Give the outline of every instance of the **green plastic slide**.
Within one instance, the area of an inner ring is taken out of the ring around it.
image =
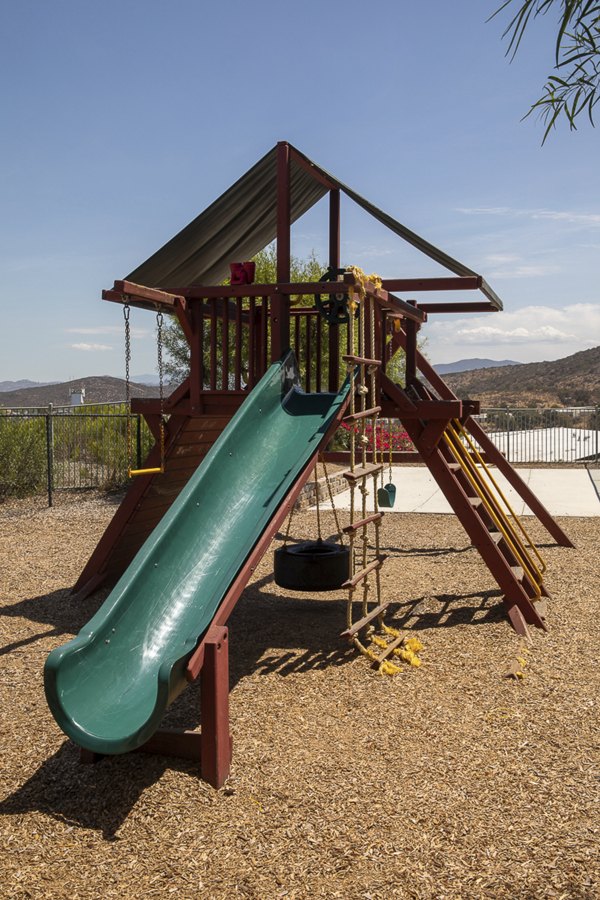
[[[316,452],[348,395],[348,382],[339,394],[304,394],[298,385],[296,362],[291,351],[277,364],[272,365],[228,425],[96,614],[72,641],[52,651],[45,664],[45,688],[49,707],[62,730],[80,746],[105,755],[127,752],[144,744],[158,727],[168,705],[184,689],[186,663],[240,569],[311,456]]]

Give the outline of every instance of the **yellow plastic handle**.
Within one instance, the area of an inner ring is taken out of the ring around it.
[[[160,467],[149,468],[139,469],[128,469],[128,476],[131,477],[142,475],[155,474],[164,474],[164,467]]]

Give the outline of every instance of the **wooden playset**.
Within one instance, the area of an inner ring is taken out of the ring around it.
[[[131,401],[132,411],[142,413],[157,441],[100,541],[74,588],[84,597],[103,585],[117,585],[102,610],[75,640],[77,655],[66,647],[52,653],[47,669],[47,691],[51,707],[62,728],[80,744],[88,758],[135,748],[200,758],[202,777],[218,787],[228,775],[231,753],[228,718],[227,622],[233,608],[320,458],[347,462],[346,478],[352,493],[350,525],[341,530],[348,539],[343,587],[348,593],[348,620],[343,634],[379,666],[387,665],[403,640],[398,636],[376,654],[365,637],[376,621],[381,624],[389,598],[381,597],[380,570],[384,562],[379,537],[383,509],[394,503],[382,480],[383,459],[369,440],[381,419],[399,419],[499,586],[510,622],[521,636],[532,626],[545,629],[544,562],[502,493],[492,467],[501,472],[558,544],[572,546],[568,537],[477,424],[478,402],[458,399],[418,350],[417,335],[429,316],[501,311],[502,303],[484,279],[366,201],[289,144],[282,141],[183,231],[102,296],[129,311],[135,307],[176,315],[190,347],[190,376],[165,398]],[[76,728],[68,703],[94,705],[92,694],[77,698],[74,656],[101,674],[125,653],[126,638],[118,633],[125,609],[137,605],[137,585],[143,585],[150,608],[152,590],[163,592],[169,601],[138,633],[142,656],[131,678],[165,681],[163,705],[140,691],[139,704],[151,706],[153,712],[121,732],[112,734],[111,716],[123,688],[111,675],[103,689],[107,707],[87,732]],[[444,277],[371,280],[355,269],[340,267],[340,199],[341,193],[450,273]],[[329,195],[329,269],[321,282],[290,283],[291,225],[324,196]],[[227,576],[206,607],[207,582],[189,581],[199,562],[187,544],[186,529],[217,527],[218,521],[233,543],[214,543],[213,555],[229,562]],[[186,683],[200,676],[202,682],[201,733],[169,734],[158,730],[159,714]],[[246,511],[230,521],[226,505],[207,519],[193,518],[214,492],[234,490],[248,495]],[[257,285],[249,259],[275,239],[277,243],[277,283]],[[185,625],[185,639],[177,651],[163,638],[168,620],[185,595],[190,603],[169,640]],[[351,448],[346,455],[325,450],[342,420],[351,426]],[[190,608],[203,605],[206,617],[191,624]],[[247,521],[253,503],[263,514],[250,530]],[[292,462],[277,475],[278,456],[288,453]],[[153,582],[147,572],[166,569],[162,582]],[[250,452],[236,460],[242,434]],[[202,480],[203,469],[213,471],[210,492]],[[180,554],[183,562],[175,574],[169,561]],[[397,361],[399,350],[404,356],[399,378]],[[244,552],[231,562],[238,543]],[[375,509],[366,508],[367,492]],[[247,485],[258,484],[255,496]]]

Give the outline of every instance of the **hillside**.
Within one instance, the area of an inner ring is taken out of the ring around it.
[[[126,392],[124,379],[107,376],[92,376],[63,383],[34,386],[0,393],[0,407],[45,407],[51,403],[55,406],[68,406],[70,402],[70,396],[71,390],[85,389],[85,404],[116,402],[124,401]],[[131,396],[144,398],[158,396],[158,387],[131,383]]]
[[[434,364],[434,369],[441,375],[443,375],[479,369],[522,365],[518,362],[513,360],[493,360],[485,358],[471,358],[467,359],[463,359],[450,363]]]
[[[524,364],[471,371],[445,375],[444,379],[459,397],[477,399],[487,406],[580,406],[600,404],[600,346],[555,361]]]
[[[26,379],[22,379],[17,381],[4,381],[0,382],[0,393],[4,392],[20,390],[25,388],[34,387],[39,387],[55,383],[57,382],[37,382]]]

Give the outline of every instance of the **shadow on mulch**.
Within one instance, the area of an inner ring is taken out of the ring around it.
[[[30,812],[42,812],[75,827],[100,831],[104,839],[110,841],[119,840],[116,834],[145,789],[155,783],[168,768],[194,774],[194,763],[148,755],[132,754],[103,759],[98,764],[82,765],[79,759],[79,749],[71,741],[65,741],[56,753],[44,762],[30,779],[12,794],[0,803],[0,816],[19,815]]]
[[[453,547],[442,548],[438,547],[416,547],[404,548],[393,546],[385,546],[381,545],[381,550],[395,555],[406,557],[416,556],[437,557],[454,554],[460,554],[470,552],[473,548],[469,545],[457,548]]]
[[[400,629],[409,628],[414,631],[442,628],[450,628],[462,625],[480,626],[505,621],[506,615],[501,602],[502,592],[498,590],[491,590],[462,594],[442,594],[418,597],[402,603],[390,604],[387,624]]]
[[[69,588],[54,591],[50,593],[22,600],[10,606],[0,607],[0,617],[17,618],[25,618],[31,621],[54,626],[51,630],[42,632],[10,643],[0,648],[0,657],[18,648],[34,643],[41,638],[66,636],[70,637],[78,632],[94,614],[102,601],[98,595],[75,601],[70,595]]]
[[[341,642],[339,636],[345,622],[345,599],[335,593],[311,598],[282,596],[270,575],[247,587],[230,620],[230,688],[249,675],[289,675],[348,664],[357,657],[353,648]],[[101,759],[96,765],[82,765],[79,760],[79,750],[71,741],[65,741],[58,751],[43,763],[31,778],[0,804],[0,815],[14,815],[37,810],[75,827],[100,831],[105,840],[118,840],[116,834],[146,788],[155,783],[169,768],[197,778],[197,764],[172,758],[133,753]],[[466,624],[477,626],[502,621],[503,613],[499,590],[480,593],[431,595],[389,605],[386,621],[395,627],[418,631]],[[0,652],[4,653],[49,634],[71,635],[83,625],[98,607],[97,597],[69,604],[66,590],[22,601],[3,611],[5,615],[23,616],[56,626],[54,630],[5,647]],[[196,681],[169,707],[163,727],[197,729],[200,721],[200,684]]]

